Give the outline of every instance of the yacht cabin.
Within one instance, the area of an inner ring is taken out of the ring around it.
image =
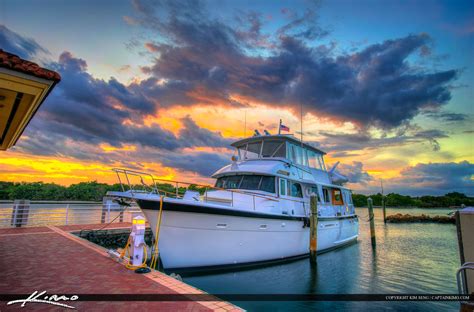
[[[328,171],[324,162],[324,157],[326,153],[289,135],[264,135],[262,136],[255,136],[238,141],[231,145],[236,148],[236,154],[233,158],[233,163],[217,171],[213,176],[217,179],[215,187],[223,189],[236,190],[280,199],[280,205],[270,204],[262,199],[260,205],[268,205],[270,213],[278,213],[298,215],[309,215],[309,199],[313,193],[318,195],[318,215],[329,217],[351,215],[355,213],[350,190],[342,186],[341,181],[337,179],[341,175],[333,175],[334,170]]]

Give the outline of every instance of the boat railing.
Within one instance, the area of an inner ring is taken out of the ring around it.
[[[202,201],[207,202],[216,202],[228,204],[233,207],[238,196],[250,196],[253,206],[253,210],[256,210],[257,200],[258,198],[265,200],[278,202],[283,201],[287,201],[300,203],[306,216],[307,211],[306,206],[310,204],[302,200],[296,200],[268,195],[256,194],[250,191],[246,191],[233,189],[226,189],[208,185],[202,184],[179,181],[158,178],[148,173],[129,169],[117,168],[111,169],[115,172],[121,185],[122,191],[130,191],[132,195],[144,192],[161,195],[173,198],[183,198],[186,191],[190,190],[199,192]],[[220,190],[230,193],[230,201],[223,198],[212,197],[209,193],[211,191],[218,191]],[[139,184],[133,184],[130,177],[135,177],[139,179]]]

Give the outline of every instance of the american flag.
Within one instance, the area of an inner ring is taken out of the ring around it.
[[[280,130],[288,132],[290,131],[290,128],[282,124],[280,124]]]

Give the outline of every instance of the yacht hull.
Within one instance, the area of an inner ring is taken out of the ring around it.
[[[160,256],[165,269],[176,269],[205,267],[228,266],[287,259],[305,255],[309,253],[309,223],[307,218],[282,215],[273,215],[258,213],[251,211],[239,211],[189,203],[185,203],[181,199],[174,202],[164,202],[159,243]],[[358,234],[358,221],[357,216],[345,216],[334,218],[320,218],[318,224],[318,252],[329,250],[357,240]],[[160,203],[152,200],[138,200],[137,202],[147,219],[154,233],[156,227]]]

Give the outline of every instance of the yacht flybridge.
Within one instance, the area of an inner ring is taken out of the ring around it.
[[[164,269],[206,268],[220,266],[238,265],[295,258],[309,255],[309,228],[310,196],[315,193],[318,197],[318,252],[326,251],[356,241],[358,236],[358,219],[355,213],[350,190],[344,187],[345,177],[335,172],[335,167],[328,171],[324,162],[324,152],[289,135],[258,135],[232,143],[237,152],[232,158],[232,163],[218,170],[212,177],[216,179],[215,187],[202,187],[199,192],[194,184],[172,181],[165,181],[175,187],[175,192],[161,190],[159,186],[163,181],[147,174],[123,169],[114,169],[122,185],[123,192],[109,192],[109,195],[136,201],[146,217],[153,231],[157,229],[160,207],[162,211],[159,240],[160,255]],[[130,181],[134,176],[145,186],[144,179],[151,179],[151,188],[139,191]]]

